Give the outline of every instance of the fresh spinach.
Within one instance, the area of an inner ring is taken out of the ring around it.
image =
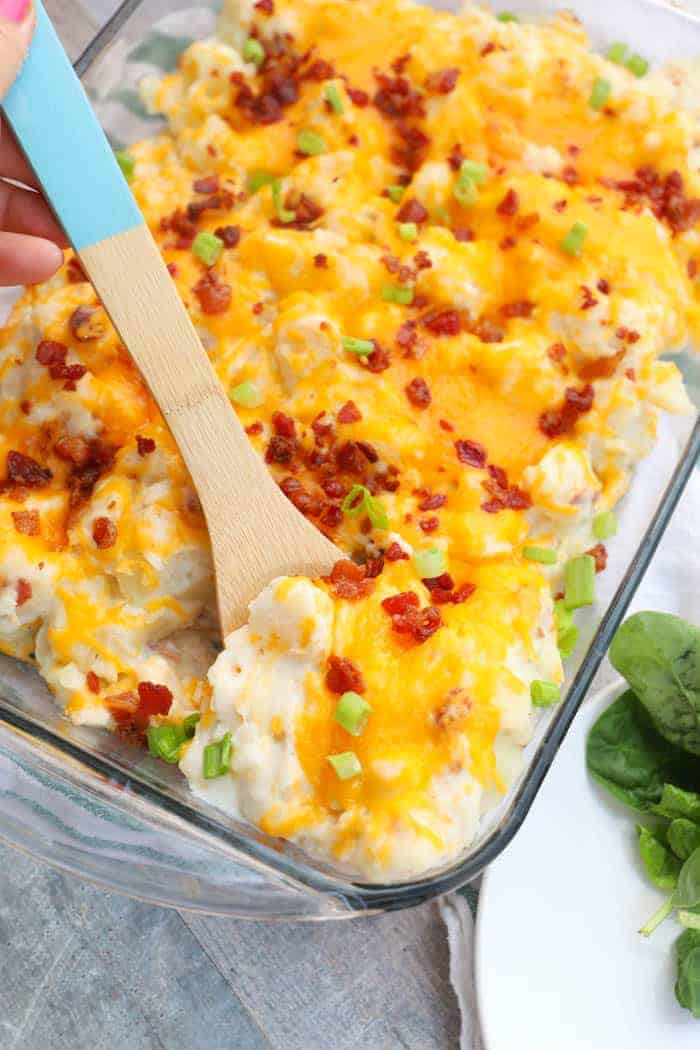
[[[682,817],[672,820],[667,830],[667,837],[669,845],[677,857],[684,861],[700,846],[700,826],[692,821]]]
[[[675,855],[668,843],[664,826],[659,826],[654,828],[638,824],[639,845],[640,855],[646,871],[653,884],[662,890],[669,891],[675,890],[682,865],[682,861]]]
[[[675,987],[676,998],[681,1006],[689,1010],[695,1018],[700,1018],[700,930],[688,929],[676,941],[675,949],[677,969],[677,977]]]
[[[693,754],[700,754],[700,628],[670,614],[655,612],[640,612],[629,618],[617,631],[610,649],[610,659],[614,667],[623,675],[650,716],[659,733],[673,744]]]
[[[640,932],[645,936],[650,936],[654,931],[674,909],[679,909],[689,913],[700,908],[700,848],[696,848],[682,865],[678,874],[674,890],[670,896],[645,925]]]
[[[663,787],[661,798],[652,808],[654,813],[672,820],[679,818],[685,818],[690,821],[700,824],[700,795],[694,792],[687,791],[673,784],[666,783]]]

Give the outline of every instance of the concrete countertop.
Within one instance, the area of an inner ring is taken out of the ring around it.
[[[59,874],[6,847],[0,846],[0,1050],[202,1050],[310,1050],[331,1045],[335,1050],[451,1050],[458,1045],[459,1015],[448,977],[448,954],[443,926],[435,905],[387,916],[341,923],[276,926],[227,921],[165,910],[110,894]],[[87,15],[74,0],[46,0],[48,8],[71,52],[76,55],[89,39],[96,23],[108,16],[116,5],[114,0],[89,0]]]

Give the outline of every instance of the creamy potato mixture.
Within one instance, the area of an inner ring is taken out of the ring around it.
[[[574,609],[592,600],[594,570],[603,570],[616,505],[655,437],[658,412],[688,409],[678,371],[658,355],[687,343],[697,333],[700,194],[699,84],[688,69],[648,70],[618,47],[611,61],[591,52],[582,27],[569,15],[538,26],[503,20],[470,3],[458,16],[399,0],[228,0],[215,38],[195,43],[182,55],[177,72],[141,87],[147,106],[167,119],[167,129],[119,158],[216,370],[255,448],[293,505],[348,553],[327,579],[284,578],[270,583],[219,656],[207,530],[189,478],[165,424],[74,257],[52,281],[23,295],[0,339],[0,649],[36,665],[71,720],[132,734],[182,770],[199,796],[364,878],[412,877],[457,856],[514,776],[537,706],[556,702],[565,656],[575,645]]]

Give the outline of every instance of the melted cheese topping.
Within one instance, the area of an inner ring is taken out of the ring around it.
[[[205,684],[213,648],[211,565],[204,523],[185,468],[156,407],[74,260],[52,282],[25,293],[0,339],[0,535],[0,650],[36,662],[71,718],[114,725],[144,682],[167,687],[173,697],[169,719],[205,707],[182,764],[196,791],[369,877],[409,876],[455,855],[473,835],[480,810],[505,789],[530,729],[529,682],[561,679],[549,585],[559,589],[563,560],[593,546],[593,515],[616,504],[654,437],[658,410],[684,411],[687,403],[677,369],[657,356],[694,338],[698,328],[698,115],[686,70],[659,71],[642,81],[591,52],[581,26],[569,15],[538,26],[500,22],[474,5],[455,15],[396,0],[277,0],[272,13],[232,0],[225,6],[218,38],[192,44],[172,75],[142,85],[146,103],[169,123],[165,133],[135,146],[132,188],[209,353],[256,447],[291,500],[355,559],[377,561],[398,541],[408,550],[441,549],[455,585],[475,588],[463,603],[439,605],[442,626],[423,643],[395,631],[382,600],[410,590],[425,609],[432,600],[411,559],[390,561],[359,600],[342,599],[332,582],[282,581],[264,595],[250,626],[232,636]],[[331,656],[359,668],[372,715],[362,735],[352,738],[333,719],[338,697],[325,680]],[[235,739],[232,775],[205,782],[202,749],[229,730]],[[343,513],[342,502],[355,483],[368,487],[387,517]],[[218,231],[227,246],[210,269],[192,253],[193,235]],[[470,204],[454,193],[463,158],[486,167]],[[363,774],[342,782],[326,759],[351,749]],[[526,543],[555,547],[560,559],[552,569],[523,560]],[[268,58],[260,71],[242,57],[249,34],[263,42]],[[561,243],[576,222],[587,231],[580,255],[564,252]],[[591,86],[601,76],[612,85],[604,110],[590,107]],[[568,389],[587,404],[572,416],[561,415]],[[318,154],[300,151],[300,132],[313,132]],[[351,353],[347,337],[372,345],[372,356]],[[252,404],[237,403],[242,383],[253,384]],[[401,222],[416,221],[415,239],[403,240]],[[331,83],[342,112],[327,102]]]

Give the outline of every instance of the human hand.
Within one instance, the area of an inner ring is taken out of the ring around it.
[[[65,236],[39,192],[36,180],[4,121],[0,115],[0,286],[31,284],[46,280],[60,267],[63,257],[60,245],[66,245]],[[0,102],[12,85],[27,52],[34,27],[33,0],[0,0]],[[16,180],[31,188],[21,188],[8,183],[5,179]]]

